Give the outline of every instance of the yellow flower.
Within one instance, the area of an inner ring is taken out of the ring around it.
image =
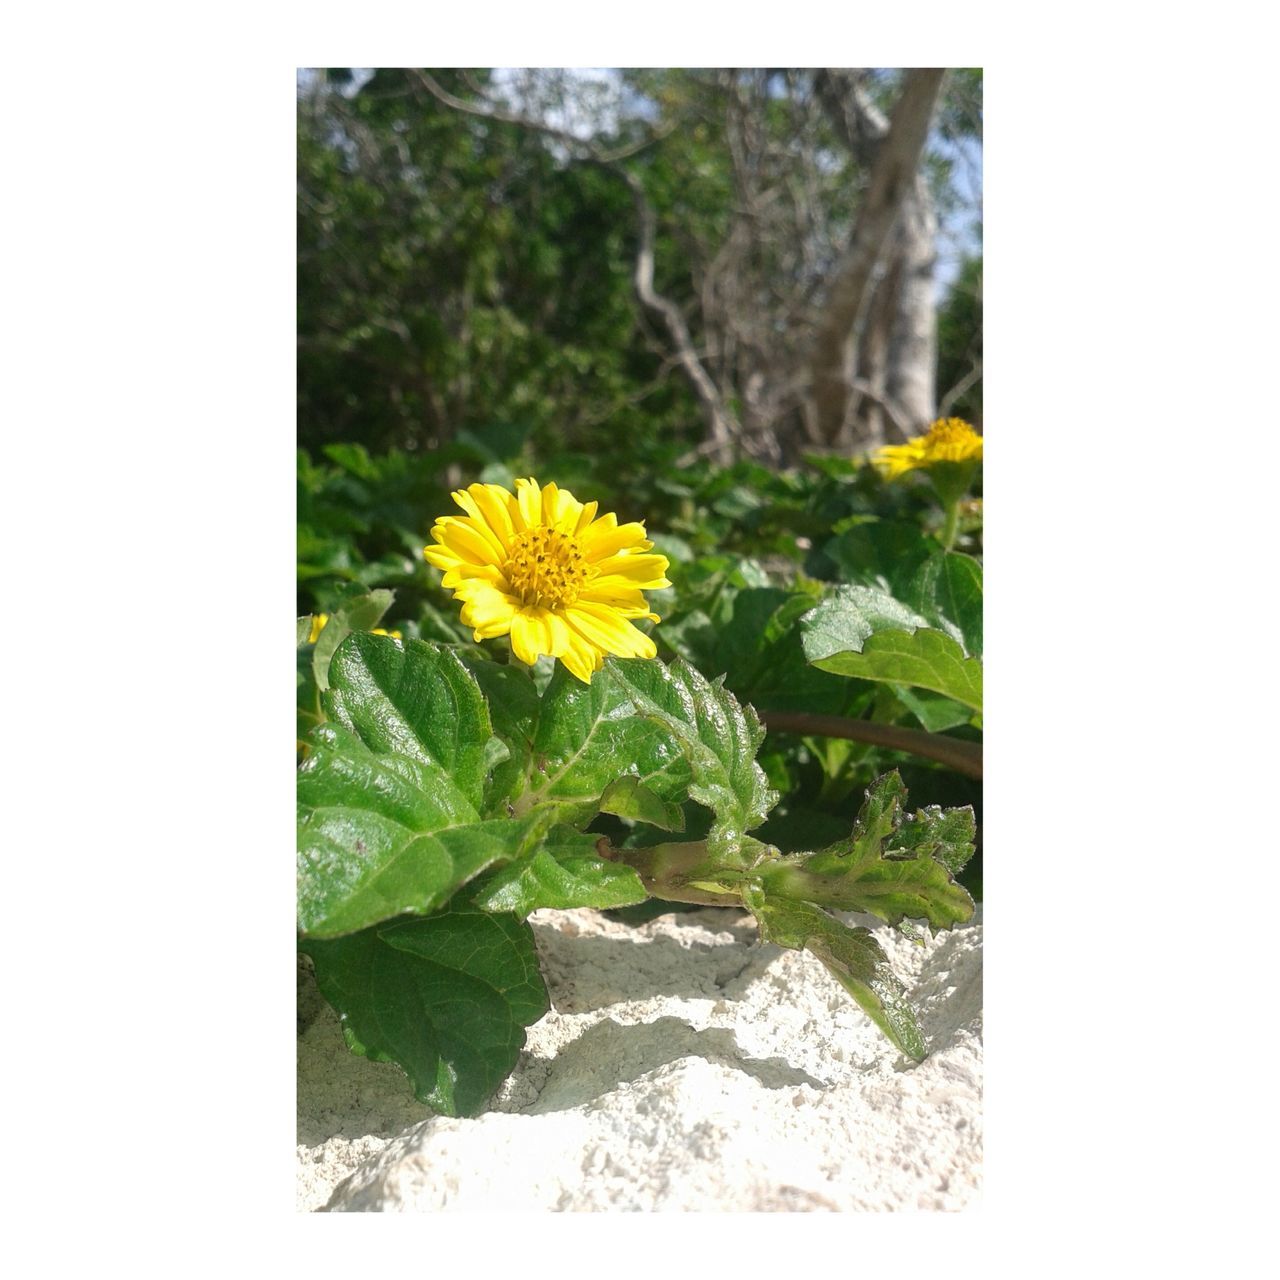
[[[462,602],[461,621],[473,629],[476,640],[510,634],[513,654],[528,665],[545,653],[560,659],[573,675],[587,684],[608,653],[624,657],[655,658],[657,646],[628,620],[638,618],[660,619],[650,611],[642,591],[668,587],[666,557],[651,552],[642,522],[619,524],[614,513],[597,518],[598,502],[583,503],[551,482],[540,489],[534,479],[517,479],[515,496],[500,485],[476,483],[451,495],[466,516],[440,516],[431,531],[437,545],[424,548],[426,561],[444,572],[443,584]]]
[[[983,439],[969,423],[957,418],[935,420],[925,435],[916,437],[902,445],[885,447],[878,450],[874,458],[875,465],[889,479],[894,479],[912,470],[922,468],[927,469],[938,463],[959,463],[980,461],[982,457]]]
[[[308,643],[314,646],[329,619],[329,615],[321,613],[313,616],[311,631]],[[375,627],[370,634],[388,636],[398,639],[402,639],[402,633],[398,630],[387,630]]]

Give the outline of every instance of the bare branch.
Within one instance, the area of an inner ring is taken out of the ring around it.
[[[983,758],[980,744],[938,734],[850,718],[802,712],[759,711],[760,719],[769,732],[788,733],[847,739],[903,751],[939,762],[969,777],[981,780],[983,775]]]
[[[871,383],[861,378],[854,378],[849,381],[850,390],[867,398],[883,410],[903,440],[907,440],[913,435],[914,429],[905,416],[901,408],[883,392],[876,389]]]
[[[977,359],[968,373],[961,378],[946,394],[940,402],[938,409],[938,417],[947,417],[953,405],[963,397],[965,393],[980,381],[982,377],[982,359]]]
[[[453,109],[482,118],[495,120],[538,132],[555,139],[580,158],[605,166],[636,154],[670,134],[675,126],[650,131],[645,137],[612,151],[603,151],[593,142],[556,127],[536,118],[507,110],[486,93],[480,93],[485,105],[479,107],[448,92],[428,72],[414,67],[410,72],[440,101]],[[475,88],[474,78],[467,76],[468,82]]]

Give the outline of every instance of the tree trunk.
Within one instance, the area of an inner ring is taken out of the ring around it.
[[[900,408],[902,418],[909,423],[913,433],[923,432],[936,415],[937,320],[934,293],[937,223],[933,197],[923,176],[917,175],[913,190],[900,211],[895,237],[899,251],[899,278],[884,387],[888,398]]]
[[[905,73],[902,92],[895,106],[887,133],[877,150],[868,185],[843,258],[834,275],[810,355],[810,399],[805,424],[814,444],[829,446],[841,439],[853,388],[852,341],[871,291],[874,270],[903,204],[914,191],[918,167],[933,112],[946,71],[942,69],[913,69]]]

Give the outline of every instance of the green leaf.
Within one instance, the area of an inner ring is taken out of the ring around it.
[[[394,592],[383,589],[352,597],[337,608],[329,617],[317,640],[312,656],[313,670],[317,689],[323,692],[329,688],[328,674],[331,661],[336,650],[351,632],[368,630],[376,626],[394,600]]]
[[[637,713],[661,724],[680,743],[693,774],[688,796],[716,814],[708,842],[708,848],[719,853],[733,853],[745,832],[761,824],[778,797],[767,785],[764,773],[754,758],[765,734],[752,707],[743,708],[721,682],[710,682],[680,658],[667,667],[653,660],[609,658],[604,667],[623,685]]]
[[[683,809],[680,804],[665,801],[650,788],[633,775],[624,775],[607,786],[599,801],[599,811],[642,822],[670,831],[684,831]]]
[[[524,1029],[544,1015],[549,1006],[529,925],[464,904],[421,920],[394,921],[331,941],[305,939],[300,947],[313,958],[320,991],[341,1014],[345,1038],[352,1051],[375,1060],[395,1062],[408,1074],[418,1099],[450,1117],[475,1115],[514,1066],[526,1038]]]
[[[421,641],[400,642],[392,638],[361,633],[350,636],[333,657],[329,673],[331,687],[324,700],[330,718],[352,730],[375,753],[393,753],[442,768],[478,813],[483,810],[486,775],[497,761],[507,756],[493,738],[488,706],[477,681],[452,651]]]
[[[974,718],[973,711],[952,699],[919,688],[897,685],[893,689],[894,694],[905,707],[913,713],[926,730],[936,733],[971,723]]]
[[[904,818],[893,838],[888,852],[892,856],[912,855],[918,857],[929,857],[940,863],[953,875],[957,875],[973,855],[976,832],[975,817],[972,805],[945,810],[934,804]]]
[[[519,864],[503,867],[485,876],[471,893],[472,901],[484,910],[510,912],[522,918],[533,911],[544,907],[560,909],[621,907],[646,901],[648,893],[633,868],[600,858],[596,851],[596,836],[561,827],[550,834],[544,846]]]
[[[533,733],[536,727],[539,708],[539,695],[527,668],[522,663],[506,666],[468,654],[459,654],[460,659],[477,682],[487,701],[494,732],[508,747],[508,757],[496,765],[487,784],[484,812],[503,813],[527,789],[531,765]]]
[[[804,652],[811,663],[821,669],[855,677],[929,689],[980,711],[982,707],[982,666],[978,658],[968,657],[958,640],[929,626],[928,620],[885,592],[863,587],[843,587],[802,619]]]
[[[722,620],[711,630],[716,644],[697,666],[708,673],[725,673],[725,684],[742,700],[764,710],[809,710],[819,706],[833,715],[848,712],[851,692],[848,682],[808,665],[795,622],[815,606],[820,596],[809,590],[786,591],[776,588],[753,588],[726,594],[722,599]]]
[[[483,819],[443,766],[399,755],[375,755],[352,731],[330,722],[311,731],[308,756],[299,769],[297,788],[299,808],[298,897],[300,931],[322,937],[349,933],[405,913],[427,913],[443,905],[462,886],[495,862],[521,858],[546,828],[540,820]]]
[[[630,688],[609,663],[587,685],[576,679],[559,663],[539,704],[536,728],[530,743],[530,787],[518,809],[549,803],[562,808],[565,821],[586,821],[601,809],[601,798],[618,779],[628,775],[644,786],[644,796],[656,800],[665,816],[686,797],[691,772],[678,743],[666,726],[634,713]],[[634,790],[627,794],[625,788],[612,791],[610,799],[639,799]]]
[[[894,974],[882,949],[868,929],[848,927],[811,903],[776,898],[765,889],[752,887],[745,890],[744,901],[755,916],[763,939],[791,949],[807,949],[820,960],[899,1051],[919,1062],[925,1055],[924,1042],[901,983]]]
[[[938,542],[922,534],[918,522],[867,517],[859,520],[825,545],[821,551],[833,564],[841,582],[884,588],[895,594],[905,588],[924,562],[937,552]]]
[[[953,810],[945,814],[935,806],[904,821],[901,812],[907,793],[896,771],[880,776],[868,789],[851,836],[818,853],[793,855],[761,865],[760,880],[771,894],[842,910],[871,913],[893,925],[906,918],[927,920],[934,928],[947,928],[971,918],[974,904],[966,891],[952,878],[971,854],[974,826],[972,809]]]
[[[336,443],[324,446],[323,451],[327,457],[340,467],[363,479],[378,480],[378,472],[376,466],[362,445],[355,443]]]
[[[296,647],[300,649],[309,643],[313,620],[312,616],[297,617],[296,628]]]
[[[905,597],[936,627],[959,641],[968,655],[980,659],[983,647],[983,577],[981,564],[971,556],[953,552],[935,554],[922,564],[912,580]]]

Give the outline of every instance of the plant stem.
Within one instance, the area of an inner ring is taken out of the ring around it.
[[[760,718],[768,731],[849,739],[903,751],[936,761],[972,778],[982,780],[982,748],[980,744],[939,734],[843,717],[802,712],[759,711]]]
[[[697,886],[697,882],[709,880],[715,869],[707,865],[707,849],[704,841],[670,843],[640,848],[615,848],[604,836],[595,845],[599,856],[633,867],[651,896],[665,900],[701,905],[738,907],[742,905],[741,895],[727,890],[723,892]]]
[[[959,507],[959,498],[945,503],[945,520],[941,536],[941,540],[945,550],[951,550],[957,534]]]

